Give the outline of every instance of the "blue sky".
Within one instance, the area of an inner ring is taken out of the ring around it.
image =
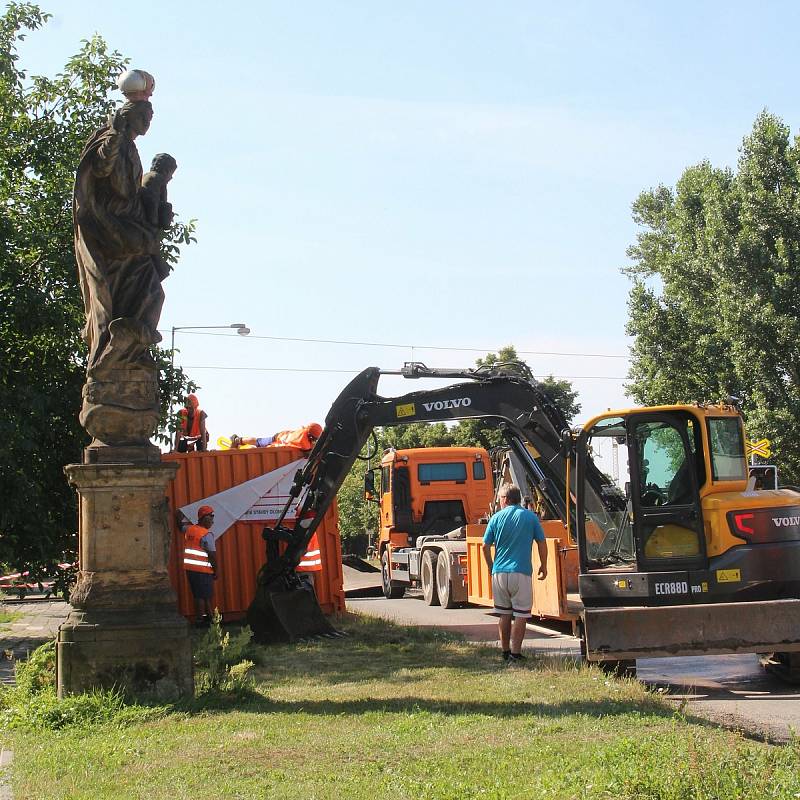
[[[171,326],[248,324],[252,335],[177,332],[178,360],[197,381],[211,434],[264,435],[322,418],[352,371],[371,365],[394,368],[413,357],[434,366],[469,366],[483,351],[515,343],[537,375],[567,376],[579,391],[585,418],[608,407],[629,404],[624,395],[627,279],[619,273],[636,233],[629,207],[641,190],[663,183],[672,185],[685,167],[706,158],[718,165],[735,165],[742,138],[764,106],[798,130],[796,33],[800,27],[800,5],[794,3],[474,2],[219,2],[109,4],[73,0],[43,6],[54,19],[23,44],[23,63],[31,72],[52,73],[94,31],[156,78],[154,125],[138,145],[145,164],[157,152],[171,152],[180,164],[169,193],[180,216],[198,218],[198,238],[165,285],[167,296],[161,323],[168,345]],[[279,337],[388,343],[398,347],[288,342]],[[382,386],[387,395],[419,389],[421,385],[388,378]]]

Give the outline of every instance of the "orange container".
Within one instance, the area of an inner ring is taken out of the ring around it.
[[[161,455],[163,461],[177,463],[180,467],[175,478],[167,487],[171,533],[170,578],[177,593],[179,611],[189,618],[193,613],[193,601],[184,570],[180,568],[182,558],[183,538],[176,524],[176,511],[182,507],[201,500],[287,465],[301,457],[302,453],[294,448],[269,447],[242,450],[212,451],[185,454],[173,453]],[[255,595],[257,573],[266,560],[265,543],[261,535],[265,522],[241,522],[236,523],[216,540],[219,577],[215,583],[213,603],[227,619],[242,618]],[[345,604],[337,507],[334,501],[316,531],[320,546],[323,570],[315,574],[315,588],[321,608],[326,615],[344,610]]]
[[[547,543],[548,557],[548,573],[545,581],[538,581],[537,574],[539,563],[538,549],[535,545],[532,550],[533,574],[532,578],[533,602],[532,613],[534,617],[571,622],[578,618],[580,601],[577,595],[578,571],[577,546],[563,546],[565,531],[563,524],[557,520],[546,520],[541,522]],[[482,550],[485,525],[467,525],[468,602],[482,606],[493,606],[491,576],[484,560]]]

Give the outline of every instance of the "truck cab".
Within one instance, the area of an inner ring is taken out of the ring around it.
[[[418,580],[417,555],[421,559],[426,542],[438,552],[447,547],[438,543],[447,535],[463,539],[462,529],[488,515],[494,492],[490,459],[486,449],[471,447],[435,447],[397,450],[391,449],[384,454],[380,466],[380,529],[377,549],[385,568],[387,584],[385,590],[396,596],[403,593],[405,587]],[[405,551],[411,556],[411,563],[399,555]]]

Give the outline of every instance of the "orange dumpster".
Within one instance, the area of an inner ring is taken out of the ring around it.
[[[180,464],[175,479],[168,484],[167,494],[171,532],[170,577],[177,594],[179,611],[185,616],[192,617],[193,602],[184,571],[180,567],[182,560],[183,537],[177,526],[176,513],[179,509],[203,502],[215,505],[214,497],[228,490],[235,490],[250,482],[260,486],[258,479],[271,473],[288,475],[281,487],[291,482],[294,469],[288,466],[304,457],[302,452],[289,446],[239,450],[216,450],[184,454],[176,453],[163,454],[161,460]],[[270,495],[258,500],[222,533],[215,530],[219,576],[215,583],[213,603],[228,621],[243,617],[255,595],[257,573],[266,560],[265,543],[261,535],[263,529],[278,512],[287,498],[273,490]],[[326,615],[344,610],[345,604],[337,506],[334,502],[326,513],[316,532],[321,551],[322,571],[316,574],[315,589],[321,609]],[[189,513],[189,518],[193,524],[197,520]]]

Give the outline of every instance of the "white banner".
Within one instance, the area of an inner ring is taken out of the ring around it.
[[[296,472],[304,466],[308,459],[303,458],[226,490],[184,506],[180,510],[193,522],[197,522],[197,512],[201,505],[210,505],[214,510],[214,523],[210,531],[214,536],[215,541],[237,522],[269,522],[277,519],[290,496],[289,492]],[[298,505],[302,499],[302,495],[292,503],[286,517],[287,520],[295,520]]]

